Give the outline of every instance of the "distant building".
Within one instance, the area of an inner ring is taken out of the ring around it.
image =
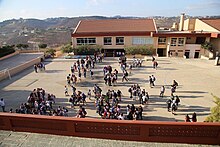
[[[125,52],[124,48],[127,46],[144,45],[154,46],[155,48],[156,42],[155,38],[152,37],[151,34],[157,31],[154,20],[152,19],[110,19],[108,20],[83,20],[79,22],[75,30],[72,34],[72,43],[73,47],[86,44],[93,45],[97,44],[102,46],[103,48],[103,52],[104,52],[106,56],[119,56],[124,52]]]
[[[215,57],[216,53],[216,52],[220,52],[220,19],[188,19],[184,20],[184,14],[181,14],[180,20],[180,24],[174,23],[174,24],[170,31],[157,31],[159,32],[153,34],[153,37],[158,37],[156,47],[158,56],[167,56],[169,51],[170,52],[172,53],[172,56],[184,56],[184,54],[186,58],[199,58],[203,52],[201,52],[201,44],[205,43],[206,41],[211,43],[213,46],[213,52]]]

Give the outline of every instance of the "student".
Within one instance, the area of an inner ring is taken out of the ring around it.
[[[163,97],[164,96],[165,88],[163,85],[160,90],[160,97]]]
[[[197,119],[195,111],[192,115],[192,122],[197,122]]]
[[[153,80],[151,76],[149,76],[149,80],[150,88],[152,88],[153,84]]]
[[[65,92],[65,96],[69,96],[68,91],[68,89],[66,85],[64,91]]]
[[[34,64],[34,69],[36,74],[38,71],[37,70],[37,66],[38,65]]]
[[[128,75],[128,73],[125,69],[123,72],[122,83],[124,80],[128,81],[127,77]]]
[[[151,76],[152,80],[152,85],[155,86],[156,77],[155,79],[154,75]]]
[[[90,76],[93,81],[93,74],[94,74],[92,70],[90,68]]]
[[[90,101],[91,99],[91,91],[90,88],[87,94],[87,95]]]
[[[1,108],[2,106],[2,111],[5,112],[6,112],[5,109],[5,103],[3,98],[1,98],[0,103]]]
[[[185,122],[191,122],[190,119],[189,115],[187,114],[185,118]]]

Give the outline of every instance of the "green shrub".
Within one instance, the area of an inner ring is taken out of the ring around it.
[[[38,47],[41,48],[46,48],[47,46],[47,44],[39,44]]]
[[[207,117],[205,121],[208,122],[220,122],[220,98],[216,96],[213,95],[214,103],[217,105],[211,108],[211,114]]]
[[[74,50],[74,54],[77,55],[92,55],[97,52],[100,52],[102,48],[102,46],[98,45],[79,45],[81,46],[77,46]]]
[[[29,47],[29,45],[27,44],[18,44],[15,46],[19,49],[25,49]]]
[[[65,45],[61,48],[61,50],[63,53],[68,53],[73,52],[73,49],[71,45],[69,44]]]
[[[152,46],[142,45],[140,46],[133,46],[125,47],[125,50],[126,54],[131,54],[132,55],[136,54],[147,55],[151,55],[155,54],[155,50]]]
[[[54,57],[56,52],[56,50],[54,49],[47,49],[45,52],[45,57]]]
[[[13,46],[6,45],[8,46],[4,46],[0,48],[0,57],[2,57],[15,52],[14,46],[12,45]]]

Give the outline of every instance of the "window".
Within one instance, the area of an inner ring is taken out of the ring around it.
[[[116,45],[124,45],[124,37],[116,37]]]
[[[166,37],[159,37],[158,40],[158,44],[166,44]]]
[[[85,44],[91,45],[95,45],[96,43],[96,38],[77,38],[77,45],[87,45]]]
[[[177,38],[171,38],[171,46],[176,46]]]
[[[132,40],[132,44],[135,45],[142,45],[149,44],[153,44],[153,38],[149,37],[133,37]]]
[[[178,46],[184,46],[184,38],[178,38]]]
[[[110,37],[104,37],[104,45],[112,45],[112,38]]]

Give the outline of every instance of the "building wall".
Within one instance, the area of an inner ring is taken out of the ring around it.
[[[196,19],[195,27],[195,31],[201,31],[201,30],[205,31],[214,32],[220,32],[218,30],[214,28],[209,25],[198,19]]]
[[[146,45],[153,45],[153,47],[156,47],[157,41],[157,37],[153,37],[153,38],[149,36],[94,36],[96,37],[92,36],[86,36],[82,37],[72,37],[72,44],[74,48],[75,46],[76,48],[77,44],[76,38],[96,38],[96,44],[99,45],[103,46],[104,49],[123,49],[127,46],[137,46],[134,44],[132,44],[132,39],[133,37],[148,38],[148,37],[153,39],[153,43],[151,44],[145,44]],[[124,45],[116,45],[116,37],[124,37]],[[104,45],[104,37],[111,37],[112,39],[112,45]],[[140,45],[144,45],[144,44],[140,44]]]
[[[174,56],[183,57],[185,48],[186,41],[186,37],[169,37],[168,40],[167,52],[170,51],[172,52],[172,56]],[[177,38],[177,46],[171,46],[171,38]],[[184,41],[183,46],[178,46],[178,38],[184,38]]]
[[[182,30],[187,31],[191,31],[195,30],[195,27],[196,19],[186,19],[184,22],[184,29]]]
[[[220,53],[220,38],[211,38],[210,41],[213,46],[214,50],[215,51]]]

